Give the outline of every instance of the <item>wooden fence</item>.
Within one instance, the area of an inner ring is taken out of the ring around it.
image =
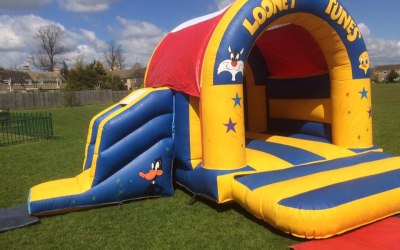
[[[130,91],[95,90],[90,90],[86,91],[73,91],[51,92],[22,93],[6,93],[0,94],[0,110],[8,110],[31,109],[54,108],[59,107],[76,106],[96,104],[105,104],[119,101],[130,93]]]

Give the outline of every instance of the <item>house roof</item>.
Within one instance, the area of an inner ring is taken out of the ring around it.
[[[0,81],[2,81],[7,80],[11,78],[13,83],[14,82],[21,83],[25,83],[26,80],[32,80],[31,76],[25,72],[21,71],[9,70],[0,70]]]
[[[383,65],[377,66],[375,67],[375,71],[387,71],[396,70],[400,70],[400,64],[396,64],[394,65]]]
[[[65,79],[57,72],[38,72],[28,71],[30,72],[26,72],[29,74],[33,81],[37,81],[52,82],[56,82],[57,78],[63,80]]]
[[[122,79],[142,78],[144,78],[145,73],[146,69],[147,68],[130,68],[132,69],[116,70],[111,72],[116,75]]]

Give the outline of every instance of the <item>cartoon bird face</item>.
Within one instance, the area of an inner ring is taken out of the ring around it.
[[[157,159],[153,162],[152,162],[151,166],[151,170],[156,171],[160,171],[158,170],[162,171],[162,162],[160,158],[158,159]]]
[[[149,181],[153,181],[154,180],[159,176],[163,175],[162,164],[161,158],[157,158],[159,159],[155,159],[151,164],[151,167],[149,171],[147,173],[141,172],[139,174],[140,177]]]
[[[360,65],[359,66],[360,69],[364,70],[365,74],[367,74],[367,72],[370,67],[370,62],[369,55],[367,51],[366,51],[362,53],[359,58]]]

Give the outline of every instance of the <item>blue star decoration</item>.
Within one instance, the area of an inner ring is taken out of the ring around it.
[[[363,90],[357,93],[361,94],[361,99],[365,98],[368,99],[368,90],[367,92],[364,86],[363,89]]]
[[[371,106],[367,112],[369,115],[370,120],[372,116],[372,109]]]
[[[226,126],[227,126],[227,130],[226,133],[230,133],[228,132],[232,131],[235,133],[236,133],[235,127],[237,124],[238,123],[233,123],[231,118],[229,118],[229,122],[226,124],[223,125]]]
[[[231,98],[234,102],[234,107],[239,106],[241,106],[241,99],[243,99],[239,97],[238,93],[236,93],[236,97],[235,98]]]

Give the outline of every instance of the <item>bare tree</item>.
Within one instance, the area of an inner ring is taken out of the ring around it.
[[[77,55],[73,58],[75,63],[74,65],[76,69],[77,68],[82,69],[84,66],[84,56],[86,56],[82,53],[81,53]]]
[[[124,65],[125,59],[123,50],[121,44],[116,43],[116,41],[112,40],[107,42],[106,47],[103,51],[103,54],[105,62],[110,69],[112,71],[116,69],[122,69]]]
[[[36,68],[47,71],[53,71],[56,66],[62,63],[63,60],[62,55],[67,52],[66,48],[62,45],[62,40],[64,33],[60,27],[56,25],[47,25],[39,28],[34,37],[38,48],[36,52],[31,54],[29,59]]]

